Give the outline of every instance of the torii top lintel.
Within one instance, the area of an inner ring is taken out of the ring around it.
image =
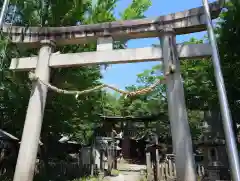
[[[203,31],[206,30],[204,11],[204,7],[199,7],[188,10],[154,18],[150,18],[134,20],[120,21],[110,22],[95,24],[75,26],[63,27],[30,27],[12,26],[5,24],[2,29],[4,33],[10,32],[11,42],[18,44],[23,44],[29,47],[38,47],[41,40],[55,40],[57,45],[78,44],[87,43],[87,42],[96,40],[99,37],[110,36],[117,40],[123,39],[125,40],[138,38],[157,37],[161,34],[161,31],[165,29],[170,28],[174,29],[176,34],[184,34]],[[216,1],[209,5],[211,13],[213,19],[217,18],[220,12],[222,7],[221,3]]]

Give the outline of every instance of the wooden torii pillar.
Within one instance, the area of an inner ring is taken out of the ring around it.
[[[212,55],[211,46],[207,44],[187,45],[175,45],[175,35],[197,32],[206,30],[204,10],[203,7],[196,8],[152,19],[135,20],[103,23],[91,25],[85,25],[69,27],[19,27],[8,25],[3,25],[3,33],[10,34],[12,43],[27,47],[40,47],[39,55],[35,57],[19,58],[12,59],[10,69],[15,70],[35,70],[35,75],[41,80],[47,83],[49,82],[50,68],[70,67],[99,64],[109,64],[164,60],[165,71],[168,71],[169,65],[173,64],[175,68],[175,72],[167,78],[167,87],[168,93],[170,122],[172,129],[173,145],[176,155],[177,180],[182,181],[196,181],[194,161],[191,148],[192,142],[187,119],[182,82],[179,67],[179,63],[178,58],[182,59],[199,58]],[[27,111],[20,149],[14,177],[14,181],[32,181],[33,179],[36,158],[38,145],[41,129],[47,92],[48,87],[40,82],[42,81],[34,81]],[[120,50],[112,50],[114,40],[144,38],[160,36],[162,47],[154,47]],[[98,47],[96,52],[88,52],[71,54],[52,54],[55,46],[79,44],[87,43],[96,40],[98,41]],[[210,4],[212,18],[216,18],[220,12],[221,8],[217,2]]]

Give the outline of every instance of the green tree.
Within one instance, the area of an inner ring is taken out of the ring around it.
[[[90,24],[109,21],[113,21],[117,20],[113,13],[116,6],[117,0],[101,0],[93,1],[89,0],[83,1],[79,0],[59,1],[52,1],[48,0],[40,1],[29,0],[25,1],[16,1],[11,2],[11,7],[17,7],[16,12],[12,12],[12,8],[10,9],[9,16],[15,15],[13,20],[14,24],[25,26],[72,26],[79,22],[82,24]],[[92,128],[98,119],[96,115],[102,110],[101,105],[101,92],[96,92],[81,96],[77,99],[73,96],[58,94],[49,90],[43,124],[42,135],[43,142],[49,138],[49,136],[58,137],[62,134],[70,134],[81,140],[83,139],[83,132],[90,136]],[[23,47],[20,48],[10,44],[8,46],[7,52],[4,51],[6,41],[2,40],[0,45],[1,55],[4,62],[1,78],[1,97],[0,108],[2,113],[0,118],[1,122],[1,127],[14,134],[20,137],[22,129],[31,88],[31,83],[28,79],[26,72],[14,72],[7,70],[11,57],[22,56],[28,56],[36,54],[36,50],[27,50]],[[101,66],[93,66],[89,67],[83,67],[68,69],[53,69],[51,72],[51,83],[56,86],[61,88],[75,90],[81,90],[99,85],[101,76],[100,70]],[[152,3],[148,0],[140,1],[133,0],[124,12],[121,13],[121,19],[129,19],[142,18],[144,13]],[[63,53],[71,52],[73,53],[77,52],[92,51],[96,51],[96,43],[88,43],[90,44],[80,45],[57,47],[56,51]],[[116,42],[116,47],[121,49],[121,42]],[[9,55],[5,58],[5,54]],[[12,19],[8,17],[7,19]]]
[[[216,106],[217,100],[217,94],[216,87],[214,79],[212,62],[211,59],[207,58],[200,58],[202,59],[185,60],[181,60],[181,73],[183,77],[184,81],[184,86],[186,103],[188,108],[192,110],[208,110],[215,106]],[[187,42],[184,44],[195,44],[204,43],[204,40],[198,40],[194,38],[192,38]]]
[[[240,23],[239,25],[240,15],[240,5],[238,1],[233,1],[234,6],[232,3],[228,3],[225,11],[221,15],[221,19],[218,24],[216,30],[218,34],[218,44],[221,61],[222,70],[223,72],[224,80],[226,87],[229,104],[233,119],[234,125],[235,134],[239,134],[237,130],[237,122],[239,125],[240,116],[239,111],[240,113],[240,106],[239,102],[240,98],[240,88],[239,90],[240,83],[239,79],[240,71],[240,52],[239,48],[240,44],[238,43],[240,39],[239,33],[240,29]]]
[[[138,117],[151,116],[159,116],[158,120],[148,120],[150,121],[148,125],[150,130],[154,132],[159,132],[163,140],[167,141],[170,131],[168,122],[166,118],[167,114],[166,109],[167,103],[166,105],[165,85],[159,84],[151,91],[145,94],[135,96],[126,98],[125,96],[120,96],[119,100],[121,107],[120,111],[122,116],[134,116]],[[133,85],[125,88],[129,91],[134,91],[148,87],[156,82],[157,79],[163,79],[162,74],[160,70],[162,65],[158,65],[153,67],[153,68],[149,70],[145,70],[145,71],[137,75],[137,85]],[[141,126],[143,123],[135,123],[136,126]],[[148,130],[142,130],[142,132],[146,132]]]
[[[153,91],[145,95],[139,96],[132,99],[134,100],[127,101],[128,103],[127,107],[123,108],[128,111],[128,114],[145,115],[143,114],[156,115],[160,113],[164,115],[164,116],[155,122],[152,123],[152,127],[157,129],[161,137],[166,138],[170,136],[170,123],[168,117],[167,119],[168,113],[167,107],[166,86],[164,85],[158,85]],[[149,86],[153,84],[157,79],[162,78],[162,69],[161,65],[158,65],[149,70],[145,70],[143,73],[138,75],[138,83],[141,85],[138,87],[134,87],[135,89]],[[199,127],[203,117],[200,107],[198,109],[194,109],[188,108],[188,114],[190,126],[192,133],[193,139],[195,140],[199,138],[201,131]],[[193,86],[194,82],[190,83],[189,82],[196,77],[189,77],[184,79],[185,86],[188,91],[191,91],[192,95],[188,95],[191,100],[199,93],[195,90],[191,90],[192,88],[189,86]]]
[[[216,103],[217,95],[214,81],[213,80],[213,75],[212,64],[210,60],[206,58],[207,59],[181,60],[181,70],[184,82],[185,97],[187,106],[188,112],[189,121],[192,134],[194,140],[198,139],[201,133],[200,127],[199,127],[203,119],[203,111],[211,109]],[[129,99],[120,98],[120,101],[122,101],[122,115],[130,115],[139,116],[157,114],[161,113],[167,116],[168,114],[167,108],[166,87],[165,85],[158,85],[154,90],[146,94],[137,96]],[[163,78],[162,63],[150,69],[145,71],[137,76],[137,80],[138,86],[133,86],[127,87],[127,90],[133,91],[139,89],[147,87],[155,83],[157,79]],[[159,119],[157,125],[153,122],[153,127],[159,126],[158,131],[163,135],[169,135],[170,129],[170,124],[167,118],[163,120]],[[203,40],[199,40],[192,38],[186,44],[193,44],[203,43]],[[163,125],[160,128],[159,125]]]

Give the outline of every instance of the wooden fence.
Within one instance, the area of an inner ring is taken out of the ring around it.
[[[47,178],[47,180],[64,181],[62,180],[71,180],[85,176],[87,176],[91,174],[91,165],[82,165],[81,163],[77,162],[71,162],[61,161],[53,162],[49,161],[47,166],[41,161],[36,163],[35,170],[35,174],[36,180],[44,180],[44,178]],[[11,167],[6,168],[2,167],[4,168],[0,168],[0,180],[3,178],[8,177],[12,178],[14,171],[15,167],[9,168]]]
[[[159,164],[159,171],[157,174],[156,166],[154,165],[151,166],[151,170],[148,169],[147,172],[147,180],[150,181],[154,180],[165,181],[176,180],[177,176],[176,173],[176,169],[175,162],[172,160],[167,160]],[[201,178],[201,177],[205,176],[203,175],[205,174],[203,165],[199,164],[197,164],[196,169],[197,176]],[[158,178],[157,176],[158,173]]]
[[[159,168],[159,175],[160,180],[172,180],[176,179],[177,175],[176,177],[176,168],[175,163],[171,160],[167,160],[166,162],[162,163],[160,163]],[[198,164],[197,163],[196,173],[197,171],[197,176],[202,177],[204,176],[204,167],[202,165]]]

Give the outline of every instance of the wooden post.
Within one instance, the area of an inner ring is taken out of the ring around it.
[[[91,176],[94,176],[95,163],[96,155],[95,144],[95,140],[93,140],[91,147],[91,154],[90,163],[91,167],[90,165],[91,169]]]
[[[159,167],[159,160],[160,162],[159,156],[159,152],[157,146],[155,152],[156,150],[156,176],[158,181],[160,177],[159,170],[160,172]],[[158,144],[158,136],[159,135],[155,134],[155,139],[156,147]]]
[[[104,151],[100,150],[100,171],[102,172],[104,170],[103,165],[103,152]]]
[[[152,181],[152,175],[151,177],[152,173],[152,167],[151,160],[151,156],[150,152],[146,152],[146,159],[147,173],[147,179],[148,181]]]
[[[32,181],[34,173],[35,165],[37,154],[43,118],[48,87],[43,84],[39,81],[35,81],[37,82],[33,82],[33,86],[28,106],[26,116],[22,137],[16,168],[13,181]],[[52,52],[54,43],[50,40],[41,41],[41,47],[39,53],[37,65],[35,73],[37,77],[46,82],[50,81],[49,80],[50,73],[49,62],[50,56]]]
[[[173,143],[173,149],[176,156],[177,181],[196,181],[195,165],[193,157],[192,142],[190,130],[188,122],[184,93],[183,85],[183,81],[181,77],[180,68],[180,63],[176,51],[176,44],[175,35],[172,29],[166,32],[161,38],[161,44],[163,53],[164,65],[165,72],[169,72],[171,67],[173,69],[173,73],[167,76],[166,83],[167,87],[168,107]]]
[[[114,160],[113,159],[113,155],[112,150],[113,152],[112,147],[112,140],[111,140],[109,145],[108,146],[108,174],[111,174],[111,172],[113,168],[113,164]]]
[[[115,143],[116,139],[115,141],[115,135],[113,131],[112,132],[112,136],[111,134],[112,140],[113,149],[112,147],[113,151],[112,149],[113,159],[113,169],[117,169],[117,161],[116,157],[117,153],[117,149],[115,149],[115,146],[118,146],[114,144],[117,144]]]

